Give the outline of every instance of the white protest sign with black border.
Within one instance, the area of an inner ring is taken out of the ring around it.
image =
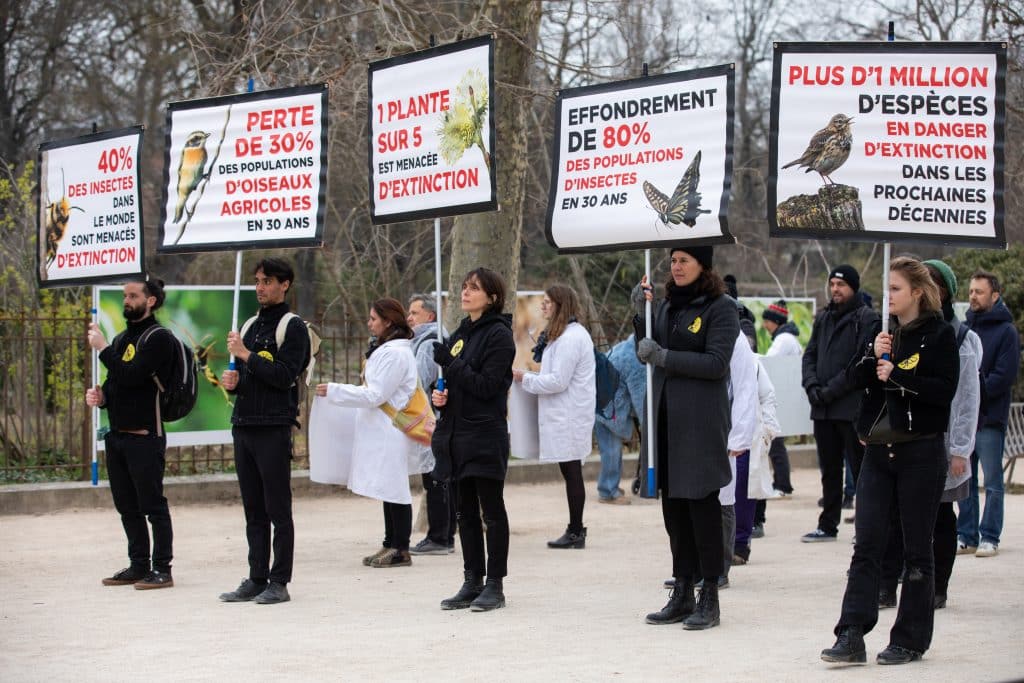
[[[191,252],[322,245],[327,177],[328,92],[326,84],[313,85],[173,103],[167,106],[163,186],[158,252]]]
[[[728,228],[727,211],[731,186],[733,127],[733,65],[724,65],[618,82],[563,90],[558,95],[546,233],[549,242],[562,253],[605,251],[652,247],[685,242],[693,244],[731,244],[735,241]]]
[[[770,236],[893,242],[930,242],[1005,248],[1003,187],[1004,176],[1006,44],[1002,43],[777,43],[774,57],[768,195]]]
[[[42,143],[39,148],[38,171],[39,201],[37,227],[37,279],[40,287],[67,287],[90,283],[113,282],[128,279],[144,272],[143,225],[138,163],[144,128],[137,126],[129,128]]]
[[[369,193],[372,223],[381,224],[496,210],[497,206],[496,159],[494,124],[493,37],[485,36],[371,63],[368,75],[368,139]]]

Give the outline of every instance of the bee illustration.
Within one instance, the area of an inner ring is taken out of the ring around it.
[[[664,225],[684,223],[693,228],[699,214],[712,212],[700,208],[701,195],[697,190],[700,178],[700,171],[701,151],[698,151],[686,170],[670,198],[661,192],[648,181],[644,181],[643,188],[646,197]]]
[[[62,168],[62,196],[58,201],[50,202],[46,208],[45,223],[46,263],[47,269],[52,264],[56,257],[56,253],[60,242],[66,234],[70,218],[70,210],[75,209],[84,212],[81,207],[71,205],[65,193],[66,189],[64,182],[64,173]]]
[[[226,402],[229,406],[234,405],[230,397],[221,384],[215,372],[209,366],[209,362],[210,358],[213,354],[213,348],[216,342],[213,339],[213,335],[207,334],[197,343],[189,332],[177,326],[174,327],[181,330],[189,340],[192,346],[194,357],[198,368],[208,382],[214,387],[220,390]]]

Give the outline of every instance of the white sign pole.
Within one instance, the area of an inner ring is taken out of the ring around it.
[[[236,251],[236,257],[233,298],[232,321],[231,331],[238,332],[238,327],[239,297],[240,293],[241,281],[242,255],[242,251]],[[229,359],[229,370],[236,370],[235,356],[232,354]]]
[[[653,431],[655,428],[655,421],[653,413],[653,367],[652,363],[646,363],[646,402],[647,424],[647,492],[649,497],[655,497],[654,441]],[[647,338],[652,338],[652,301],[648,301],[645,296],[645,333]],[[645,249],[645,273],[648,285],[651,285],[651,254],[650,249]]]
[[[98,467],[97,438],[99,427],[99,407],[92,407],[92,427],[90,439],[91,449],[91,482],[93,486],[98,486]],[[99,292],[97,286],[92,286],[92,302],[91,315],[93,324],[98,324]],[[92,383],[95,387],[99,382],[99,369],[98,352],[94,347],[91,351],[92,360]]]
[[[435,276],[436,315],[437,329],[437,341],[443,343],[443,330],[442,287],[442,270],[441,233],[440,218],[434,218]],[[439,391],[444,391],[443,372],[443,368],[438,367],[438,379],[436,385]]]

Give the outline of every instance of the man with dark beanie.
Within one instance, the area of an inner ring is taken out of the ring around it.
[[[864,451],[853,426],[860,403],[860,392],[854,389],[847,372],[871,341],[872,332],[880,317],[865,305],[858,293],[860,285],[859,273],[852,266],[844,264],[836,267],[830,272],[828,281],[831,301],[816,317],[802,363],[802,383],[810,402],[822,484],[823,506],[816,529],[802,537],[803,542],[836,541],[843,499],[844,453],[856,480]]]

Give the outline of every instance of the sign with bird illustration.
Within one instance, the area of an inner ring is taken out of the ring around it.
[[[323,238],[327,172],[327,86],[322,84],[172,103],[167,106],[162,205],[158,252],[232,251],[251,248],[321,246]]]
[[[562,253],[603,251],[689,243],[707,245],[735,242],[728,229],[727,212],[731,183],[733,120],[733,65],[725,65],[565,90],[558,94],[546,234],[549,242]]]
[[[891,242],[924,242],[1004,248],[1004,168],[1006,43],[926,43],[874,42],[870,43],[776,43],[774,59],[768,191],[768,217],[771,236]]]
[[[38,176],[39,198],[37,228],[37,274],[39,287],[66,287],[92,283],[120,281],[144,273],[143,225],[138,163],[144,128],[138,126],[43,143],[39,149]]]
[[[372,223],[382,224],[496,210],[497,204],[494,115],[493,36],[483,36],[371,63],[368,75],[368,180]]]

